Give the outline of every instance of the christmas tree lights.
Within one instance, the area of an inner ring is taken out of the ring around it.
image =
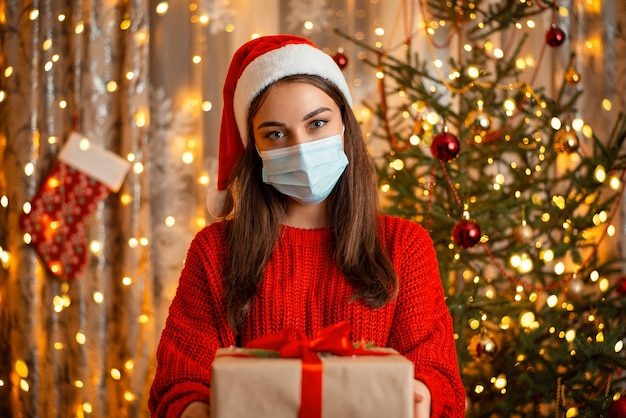
[[[536,82],[549,49],[563,48],[568,35],[558,24],[557,15],[568,11],[551,2],[460,2],[419,0],[422,22],[408,29],[406,42],[397,51],[368,45],[346,36],[370,53],[365,62],[376,69],[380,87],[379,100],[372,106],[381,124],[370,134],[389,144],[379,160],[379,178],[387,212],[420,222],[429,230],[437,249],[442,279],[455,325],[459,362],[467,393],[467,417],[607,416],[609,407],[623,389],[626,360],[623,343],[626,333],[626,302],[619,292],[624,282],[619,257],[606,253],[607,242],[616,234],[615,224],[624,193],[626,120],[622,114],[613,116],[614,126],[606,138],[598,138],[576,110],[580,77],[573,54],[553,95]],[[534,31],[546,30],[534,56],[521,54],[526,41]],[[426,39],[426,56],[414,48],[414,39]],[[605,100],[602,107],[609,112],[611,101]],[[538,22],[548,17],[547,30]]]

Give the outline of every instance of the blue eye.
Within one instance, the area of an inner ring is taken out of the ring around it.
[[[321,120],[315,120],[311,122],[310,126],[315,129],[319,129],[323,127],[329,121],[325,120]]]
[[[266,138],[273,141],[278,140],[284,137],[285,135],[285,133],[281,131],[272,131],[265,135]]]

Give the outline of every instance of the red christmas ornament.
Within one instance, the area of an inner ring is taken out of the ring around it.
[[[339,68],[343,70],[348,64],[348,59],[346,55],[340,52],[336,52],[332,57],[336,64],[337,64]]]
[[[622,276],[618,281],[616,289],[616,292],[621,295],[626,295],[626,276]]]
[[[623,395],[618,399],[612,402],[609,406],[608,410],[608,414],[609,418],[626,418],[626,396]]]
[[[565,32],[561,29],[553,25],[546,33],[546,42],[549,46],[553,47],[557,47],[563,44],[566,38]]]
[[[448,132],[439,132],[433,136],[431,146],[432,155],[438,160],[448,162],[456,158],[460,150],[460,144],[458,138],[454,135]]]
[[[463,248],[470,248],[476,245],[480,240],[481,236],[481,232],[480,228],[477,223],[472,220],[467,219],[463,219],[455,223],[455,224],[452,230],[452,239],[454,243]]]

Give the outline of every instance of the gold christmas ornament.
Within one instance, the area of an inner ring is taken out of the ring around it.
[[[578,72],[573,66],[569,66],[564,75],[564,78],[567,83],[572,86],[575,86],[580,82],[581,78],[579,73]]]
[[[478,135],[483,136],[491,129],[492,121],[492,117],[482,109],[476,109],[469,112],[465,120],[465,127],[469,129],[469,130],[472,135]]]
[[[564,289],[567,296],[571,299],[575,300],[579,300],[583,296],[585,289],[585,285],[583,281],[576,277],[571,278],[566,284]]]
[[[523,220],[522,223],[514,228],[513,233],[514,238],[517,243],[524,244],[528,243],[532,240],[533,234],[533,229]]]
[[[563,154],[569,154],[573,153],[578,150],[580,143],[577,135],[568,124],[566,127],[561,129],[555,134],[553,146],[556,151]]]
[[[475,359],[481,361],[491,361],[495,356],[497,352],[497,347],[496,343],[492,337],[491,337],[486,329],[483,329],[479,334],[475,335],[471,338],[468,346],[468,350],[471,356]]]

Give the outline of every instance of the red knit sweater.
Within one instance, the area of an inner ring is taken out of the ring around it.
[[[399,218],[381,217],[381,239],[399,277],[399,292],[397,297],[380,309],[372,309],[359,302],[349,302],[353,290],[335,265],[330,228],[307,230],[283,226],[279,241],[267,266],[260,288],[247,316],[247,322],[241,336],[244,345],[250,340],[264,335],[277,333],[287,326],[300,328],[310,337],[321,328],[346,320],[353,326],[353,341],[366,340],[380,346],[392,347],[415,363],[415,378],[424,382],[432,394],[432,417],[463,417],[465,394],[458,370],[450,316],[445,303],[433,244],[425,230],[417,224]],[[209,225],[197,234],[189,249],[175,298],[172,302],[157,353],[158,365],[148,404],[153,417],[177,417],[191,401],[200,400],[208,403],[210,399],[211,364],[217,348],[235,345],[235,335],[228,326],[223,301],[222,267],[225,259],[226,243],[222,222]]]

